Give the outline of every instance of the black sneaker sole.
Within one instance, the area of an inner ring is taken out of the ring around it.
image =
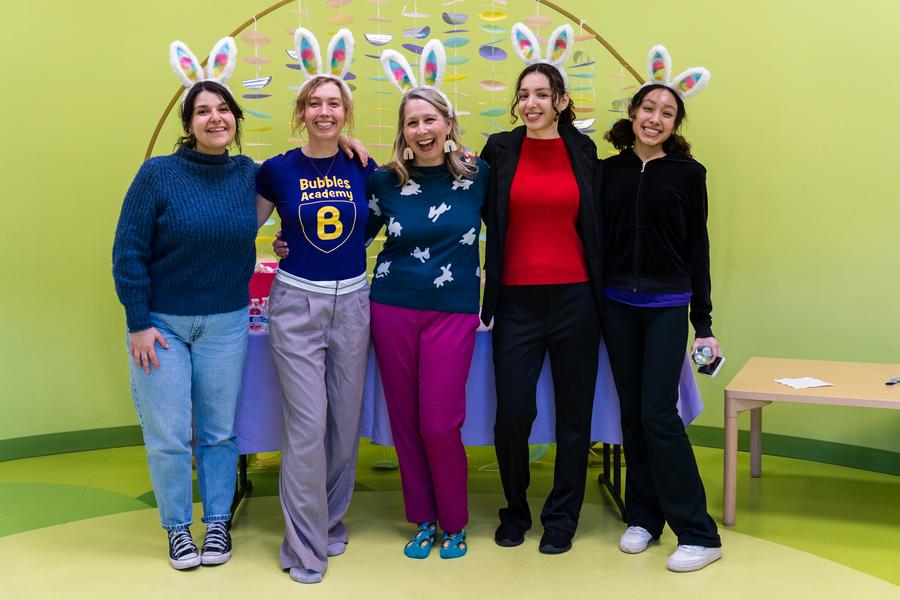
[[[567,545],[563,546],[554,546],[549,544],[545,545],[539,546],[539,552],[546,554],[560,554],[566,552],[570,550],[572,546],[571,541]]]
[[[524,543],[525,535],[529,529],[523,529],[520,534],[517,538],[505,537],[498,537],[497,532],[495,532],[495,537],[494,539],[496,544],[502,547],[515,547],[520,545]]]
[[[505,538],[501,539],[495,539],[496,544],[502,547],[515,547],[520,545],[524,543],[524,535],[519,538],[514,540]]]

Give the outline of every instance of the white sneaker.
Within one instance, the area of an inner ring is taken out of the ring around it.
[[[685,572],[696,571],[717,560],[722,557],[722,549],[719,547],[708,547],[693,545],[678,545],[676,549],[669,558],[666,565],[669,570],[677,572]]]
[[[652,539],[652,535],[645,528],[638,526],[629,526],[620,538],[619,545],[620,550],[626,553],[633,554],[643,552],[647,548],[649,543]]]

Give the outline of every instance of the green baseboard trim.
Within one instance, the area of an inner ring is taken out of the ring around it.
[[[127,426],[56,433],[0,440],[0,462],[17,459],[82,451],[139,445],[143,444],[142,432],[139,425]]]
[[[878,472],[900,476],[900,453],[885,450],[763,432],[762,437],[762,449],[764,454],[805,460]],[[716,448],[723,448],[724,433],[723,428],[697,425],[691,425],[687,431],[692,443],[701,446]],[[750,441],[749,431],[740,430],[738,436],[738,448],[742,451],[749,451]]]
[[[873,471],[900,476],[900,453],[839,443],[768,433],[763,432],[763,454],[786,457]],[[142,432],[139,425],[66,432],[0,440],[0,462],[25,458],[83,451],[139,445],[143,444]],[[723,448],[723,428],[693,425],[687,431],[693,444],[715,448]],[[740,451],[749,451],[749,432],[741,430],[739,434],[738,446]]]

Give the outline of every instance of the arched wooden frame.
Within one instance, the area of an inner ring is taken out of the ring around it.
[[[592,36],[609,51],[612,56],[627,70],[632,74],[638,83],[643,83],[643,79],[635,69],[601,36],[592,28],[570,12],[547,0],[534,0],[538,3],[544,5],[570,20]],[[161,130],[173,107],[184,92],[183,86],[179,86],[178,90],[173,95],[158,122],[152,135],[145,154],[145,160],[150,157]],[[294,0],[280,0],[243,23],[228,35],[235,37],[261,18],[278,9],[296,1]],[[208,58],[203,60],[202,65],[205,69]]]

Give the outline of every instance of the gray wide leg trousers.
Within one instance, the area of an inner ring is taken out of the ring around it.
[[[325,574],[327,567],[327,545],[348,540],[348,531],[341,521],[349,506],[354,485],[363,390],[369,345],[369,286],[343,295],[310,292],[275,280],[270,295],[270,342],[283,393],[282,461],[280,475],[280,499],[285,520],[285,533],[280,552],[281,569],[300,567]]]

